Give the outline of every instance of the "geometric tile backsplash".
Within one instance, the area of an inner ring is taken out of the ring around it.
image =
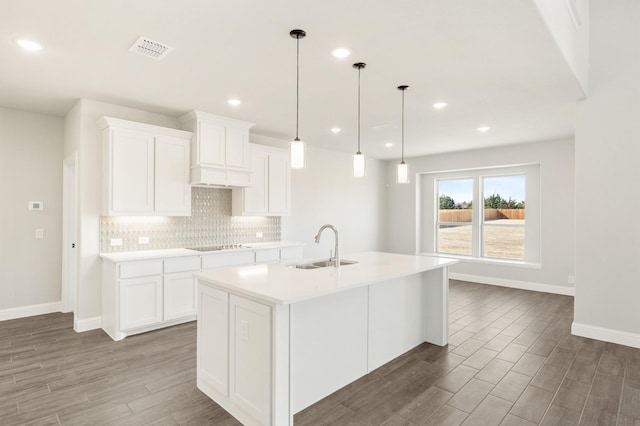
[[[279,241],[281,236],[281,217],[253,217],[231,216],[231,189],[225,189],[201,187],[192,187],[192,215],[188,217],[169,216],[156,216],[148,217],[126,216],[100,217],[100,252],[114,252],[219,245],[242,244]],[[111,238],[122,238],[122,246],[110,246]],[[138,237],[149,237],[149,244],[138,244]],[[256,238],[256,232],[263,232],[263,238]]]

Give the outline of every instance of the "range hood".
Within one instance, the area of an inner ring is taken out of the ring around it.
[[[191,147],[191,185],[196,186],[231,187],[246,187],[251,186],[251,178],[249,144],[249,129],[255,124],[231,118],[205,112],[194,110],[178,118],[182,128],[193,132]]]
[[[191,169],[191,186],[226,188],[242,188],[252,186],[251,177],[252,172],[249,170],[229,169],[207,166],[193,166]]]

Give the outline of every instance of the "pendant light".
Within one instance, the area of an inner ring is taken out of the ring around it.
[[[405,85],[397,86],[397,89],[402,91],[402,106],[401,137],[401,162],[397,166],[397,177],[396,182],[399,184],[409,184],[408,171],[408,165],[404,161],[404,94],[406,90],[409,86]]]
[[[300,39],[305,37],[306,35],[305,31],[299,29],[295,29],[290,32],[290,36],[296,39],[296,135],[294,140],[290,142],[290,163],[292,169],[303,169],[305,166],[305,143],[298,138],[299,120],[299,43]]]
[[[361,62],[352,64],[354,68],[358,69],[358,123],[357,146],[357,151],[353,158],[353,175],[357,178],[361,178],[365,176],[365,158],[362,154],[360,150],[360,135],[361,131],[360,118],[360,73],[363,68],[365,68],[366,64]]]

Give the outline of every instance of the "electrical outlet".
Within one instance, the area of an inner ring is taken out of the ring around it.
[[[35,232],[35,238],[38,239],[43,239],[44,237],[44,229],[36,229]]]
[[[571,284],[575,284],[575,277],[573,275],[569,275],[568,278],[568,283]]]
[[[240,320],[240,336],[243,341],[248,341],[249,339],[248,321],[244,320]]]
[[[110,245],[113,246],[122,246],[123,240],[122,242],[122,238],[112,238],[110,241]]]
[[[256,232],[256,238],[263,238],[263,232]]]
[[[138,244],[149,244],[149,237],[145,237],[147,236],[143,237],[139,237],[138,240]]]

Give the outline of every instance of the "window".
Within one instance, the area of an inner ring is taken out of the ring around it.
[[[525,191],[526,175],[511,175],[508,176],[482,177],[482,183],[484,208],[483,209],[481,238],[482,244],[482,257],[525,260]]]
[[[438,194],[437,237],[437,252],[472,256],[472,215],[473,179],[438,180]]]
[[[419,201],[420,210],[418,228],[420,234],[418,252],[449,255],[478,260],[535,263],[540,262],[540,205],[539,165],[524,165],[423,174],[420,178]]]

